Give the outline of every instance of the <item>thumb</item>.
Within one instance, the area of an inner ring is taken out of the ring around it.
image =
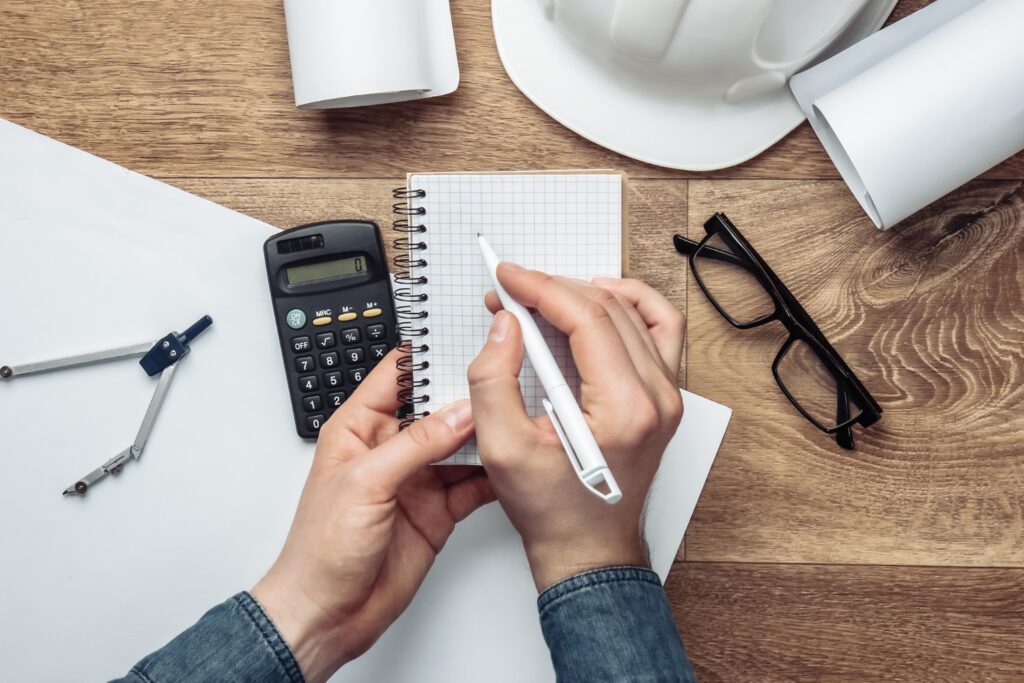
[[[462,399],[446,406],[439,411],[418,420],[378,447],[365,454],[366,479],[381,487],[390,495],[395,494],[403,483],[420,468],[448,457],[465,444],[473,432],[473,417],[470,401]]]
[[[524,435],[531,433],[533,425],[526,411],[518,378],[523,359],[523,346],[520,327],[514,315],[503,310],[495,315],[486,344],[468,368],[468,377],[475,424],[483,460],[486,456],[486,445],[492,443],[503,445],[502,452],[513,450],[508,447],[522,440]]]

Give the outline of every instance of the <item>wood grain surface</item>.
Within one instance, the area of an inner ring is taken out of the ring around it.
[[[711,560],[1001,566],[1024,566],[1024,459],[1021,373],[1024,363],[1024,184],[1020,181],[980,181],[968,185],[887,233],[875,231],[843,183],[835,181],[691,181],[689,185],[689,236],[701,239],[703,221],[718,209],[725,212],[798,299],[885,410],[880,422],[865,430],[855,427],[856,451],[846,452],[799,415],[780,393],[769,368],[786,335],[780,323],[742,332],[729,325],[694,286],[689,308],[688,389],[735,408],[735,416],[716,466],[687,533],[687,559]]]
[[[459,88],[452,95],[415,102],[336,111],[298,111],[294,106],[281,0],[65,0],[41,3],[37,0],[0,1],[0,116],[147,174],[168,176],[269,177],[397,177],[411,170],[495,170],[533,168],[620,168],[637,177],[679,177],[692,176],[623,158],[566,130],[526,99],[507,78],[496,52],[487,0],[451,0],[461,76]],[[803,124],[772,150],[742,165],[711,174],[722,177],[799,178],[839,177],[808,125]],[[985,175],[994,178],[1024,178],[1024,157],[1015,158]],[[900,0],[896,17],[927,4],[927,0]]]
[[[680,631],[699,679],[705,683],[728,681],[1020,681],[1024,665],[1024,569],[961,569],[811,565],[750,565],[687,562],[675,567],[666,584]]]
[[[60,0],[0,0],[0,116],[283,228],[327,218],[360,217],[390,225],[390,189],[403,184],[406,171],[607,167],[630,173],[630,272],[666,294],[690,319],[682,381],[689,389],[731,406],[735,414],[666,588],[692,660],[702,680],[1024,680],[1024,388],[1024,153],[1016,156],[885,234],[872,228],[806,123],[763,155],[740,166],[700,175],[644,165],[603,149],[562,128],[527,100],[506,77],[495,49],[487,0],[451,0],[462,80],[455,94],[434,99],[351,110],[307,112],[294,109],[280,0]],[[744,333],[731,327],[710,306],[670,242],[675,231],[700,239],[702,222],[716,210],[727,213],[808,310],[885,410],[878,425],[856,430],[857,450],[846,453],[797,414],[774,384],[769,366],[785,336],[778,323]],[[930,0],[899,0],[891,21],[906,16]]]

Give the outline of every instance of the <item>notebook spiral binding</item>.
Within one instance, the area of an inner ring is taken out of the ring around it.
[[[429,400],[429,395],[420,390],[429,385],[429,379],[421,376],[417,379],[413,374],[429,368],[429,363],[416,357],[429,349],[423,338],[430,332],[425,322],[428,312],[425,307],[428,295],[414,288],[427,284],[427,277],[416,273],[416,269],[425,268],[427,261],[422,253],[428,247],[415,236],[428,230],[419,217],[426,214],[425,208],[412,206],[411,199],[426,197],[424,190],[401,187],[393,190],[393,213],[397,216],[393,222],[393,230],[402,236],[395,238],[392,243],[398,255],[393,258],[394,273],[393,277],[398,331],[401,338],[399,345],[400,355],[396,365],[400,371],[398,397],[404,406],[401,415],[400,429],[404,429],[416,420],[430,414],[419,407]]]

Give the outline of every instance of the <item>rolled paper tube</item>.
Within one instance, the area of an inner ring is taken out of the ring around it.
[[[885,230],[1024,148],[1024,42],[1019,35],[1024,24],[1024,3],[1020,0],[942,0],[866,40],[884,44],[885,34],[916,18],[918,23],[909,42],[891,51],[887,56],[851,76],[850,68],[836,70],[826,62],[794,78],[793,91],[802,106],[808,102],[802,79],[819,92],[808,113],[817,134],[856,197],[877,227]],[[824,93],[820,80],[840,74],[848,77]],[[933,20],[950,16],[928,30],[916,15],[931,12]],[[857,44],[846,52],[865,51],[868,45]]]
[[[296,107],[303,109],[320,109],[362,106],[438,96],[454,91],[458,85],[459,74],[448,0],[370,0],[354,2],[343,0],[285,0],[284,4]]]

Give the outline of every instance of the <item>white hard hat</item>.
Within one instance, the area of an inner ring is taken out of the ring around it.
[[[786,85],[790,76],[813,61],[834,54],[879,29],[897,0],[492,0],[492,17],[499,55],[514,84],[541,109],[575,132],[610,149],[651,164],[689,170],[709,170],[739,164],[768,148],[805,119]]]

